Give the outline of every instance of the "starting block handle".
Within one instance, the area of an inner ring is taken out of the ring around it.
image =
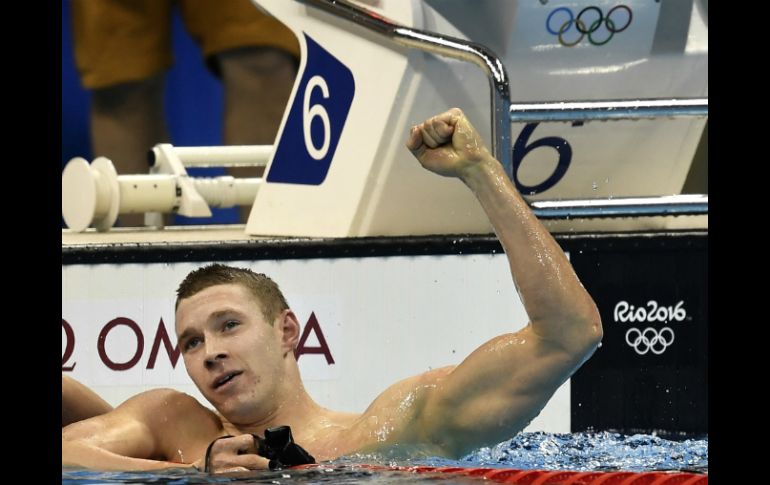
[[[206,147],[178,147],[166,144],[165,147],[173,152],[185,167],[245,167],[266,166],[269,159],[273,152],[273,145],[212,146]],[[148,154],[148,160],[151,166],[155,165],[158,160],[164,155],[157,144]]]

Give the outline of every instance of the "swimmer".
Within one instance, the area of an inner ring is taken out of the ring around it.
[[[136,395],[109,412],[71,424],[62,430],[62,464],[109,470],[146,470],[188,466],[215,473],[269,468],[271,460],[260,446],[261,438],[286,425],[308,460],[324,461],[359,452],[374,452],[397,446],[419,447],[430,454],[455,458],[481,446],[493,445],[518,433],[541,411],[556,390],[593,354],[603,336],[598,308],[578,279],[563,251],[531,210],[461,110],[454,108],[411,128],[405,145],[424,168],[441,176],[458,178],[473,192],[489,218],[504,248],[514,281],[530,321],[520,331],[494,336],[457,365],[432,370],[390,385],[361,413],[338,412],[318,405],[305,390],[294,354],[300,335],[300,323],[274,281],[262,274],[217,263],[189,272],[177,290],[175,328],[186,369],[194,384],[217,411],[209,410],[189,395],[170,389],[155,389]]]

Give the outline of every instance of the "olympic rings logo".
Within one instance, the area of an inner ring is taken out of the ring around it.
[[[650,351],[657,355],[662,354],[674,341],[674,333],[672,329],[668,327],[664,327],[659,331],[652,327],[648,327],[641,331],[636,328],[630,328],[626,333],[625,337],[627,344],[633,348],[637,354],[644,355]]]
[[[591,45],[600,46],[606,44],[612,39],[615,34],[625,31],[630,25],[633,19],[633,14],[631,8],[622,4],[610,9],[605,16],[601,8],[594,6],[585,7],[575,16],[569,7],[559,7],[550,12],[546,21],[546,28],[549,33],[557,37],[561,46],[572,47],[581,42],[586,35]],[[570,31],[573,24],[579,34],[576,40],[570,41],[565,40],[565,34]],[[558,12],[565,12],[569,18],[559,25],[559,19],[553,20]],[[603,24],[607,32],[603,38],[594,36]]]

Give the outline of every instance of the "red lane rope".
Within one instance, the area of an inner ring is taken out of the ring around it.
[[[458,475],[483,478],[491,482],[522,485],[708,485],[708,474],[699,474],[687,472],[670,472],[666,471],[640,472],[590,472],[531,470],[488,468],[412,466],[392,466],[361,464],[343,466],[343,468],[355,469],[357,468],[378,471],[395,471],[415,473],[452,474]],[[314,464],[292,467],[296,469],[335,468],[324,464]]]

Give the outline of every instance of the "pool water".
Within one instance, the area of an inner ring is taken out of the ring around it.
[[[384,454],[351,455],[326,463],[322,467],[305,470],[259,471],[227,476],[212,476],[190,470],[170,470],[162,472],[107,472],[66,468],[62,470],[62,484],[158,483],[163,484],[235,483],[250,484],[380,483],[393,484],[439,481],[443,484],[464,484],[481,483],[480,479],[451,475],[424,474],[420,475],[401,471],[375,471],[355,466],[362,464],[372,464],[402,466],[443,466],[585,471],[650,471],[673,470],[703,473],[708,472],[708,438],[674,441],[651,435],[636,435],[628,436],[609,432],[560,434],[536,432],[520,434],[493,447],[479,449],[459,460],[452,460],[436,457],[402,459]]]
[[[619,470],[640,472],[647,471],[672,470],[706,472],[708,468],[708,439],[673,441],[650,435],[637,435],[627,436],[616,433],[594,433],[553,434],[545,433],[521,433],[511,440],[505,441],[491,448],[482,448],[460,460],[470,462],[461,466],[503,466],[507,468],[586,471],[614,471]]]

